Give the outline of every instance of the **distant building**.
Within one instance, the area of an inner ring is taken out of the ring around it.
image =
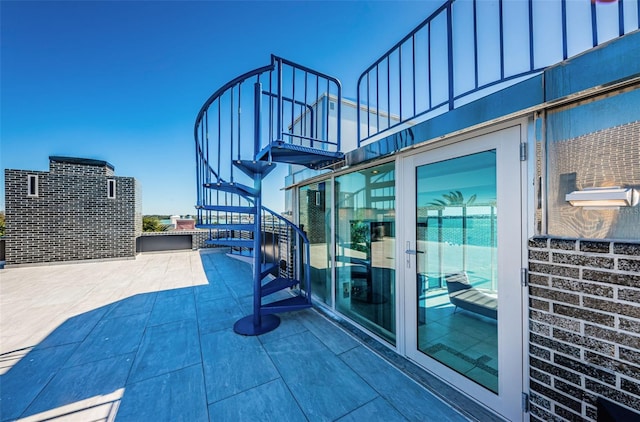
[[[139,185],[134,178],[114,176],[114,166],[105,161],[91,159],[50,156],[49,172],[5,169],[6,211],[6,265],[33,264],[98,259],[134,258],[136,253],[136,238],[142,234],[141,193]]]
[[[195,220],[193,219],[178,218],[175,220],[175,224],[174,229],[178,231],[191,230],[195,230]]]

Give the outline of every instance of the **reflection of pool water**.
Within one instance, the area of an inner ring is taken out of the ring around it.
[[[442,241],[448,244],[459,245],[463,243],[463,230],[462,217],[443,217],[440,219],[437,217],[429,217],[426,222],[427,240],[432,241],[438,241],[439,237],[439,232],[442,232]],[[466,219],[467,229],[466,227],[467,245],[490,246],[494,243],[497,235],[497,225],[495,217],[487,216],[468,216]],[[443,221],[441,229],[439,227],[439,220]]]

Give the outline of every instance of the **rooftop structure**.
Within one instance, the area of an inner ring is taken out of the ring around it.
[[[140,187],[133,177],[115,176],[114,166],[105,161],[82,158],[51,156],[49,160],[49,172],[5,169],[6,223],[6,266],[30,264],[38,264],[95,259],[130,259],[135,257],[136,238],[142,233],[141,198]]]

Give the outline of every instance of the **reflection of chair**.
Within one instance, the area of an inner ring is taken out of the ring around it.
[[[468,278],[466,272],[448,274],[445,276],[450,302],[457,307],[491,318],[497,319],[497,297],[495,293],[489,290],[476,288],[469,284]]]

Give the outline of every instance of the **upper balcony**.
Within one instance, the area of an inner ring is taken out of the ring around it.
[[[545,69],[613,39],[638,30],[640,18],[640,2],[636,0],[620,0],[616,2],[592,1],[508,1],[448,0],[430,16],[379,58],[360,75],[357,88],[357,135],[358,147],[373,143],[401,130],[411,127],[539,74]],[[509,112],[508,104],[503,110],[496,110],[496,114]],[[403,145],[394,145],[398,150]]]

